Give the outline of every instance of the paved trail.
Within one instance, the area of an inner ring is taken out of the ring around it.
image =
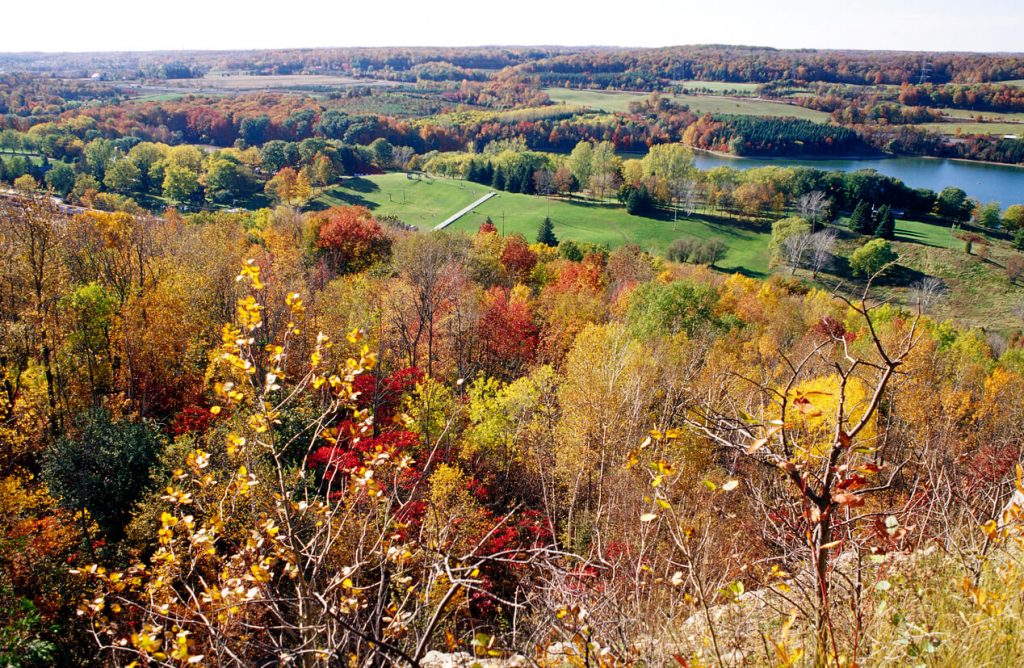
[[[453,223],[466,214],[484,202],[497,195],[493,190],[477,200],[433,228],[434,231],[441,230]]]

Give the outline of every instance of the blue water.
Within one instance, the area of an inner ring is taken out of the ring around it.
[[[959,187],[970,196],[984,203],[996,201],[1005,207],[1012,204],[1024,204],[1024,167],[932,158],[902,157],[874,159],[839,159],[805,160],[781,158],[738,158],[703,152],[695,152],[695,160],[697,168],[705,170],[720,166],[747,169],[772,165],[783,166],[804,166],[831,171],[855,171],[861,169],[874,169],[883,174],[897,178],[913,188],[927,188],[938,192],[948,186]]]

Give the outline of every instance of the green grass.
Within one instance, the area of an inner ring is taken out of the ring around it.
[[[1020,317],[1017,312],[1024,304],[1024,287],[1010,283],[1006,276],[1005,268],[1007,260],[1016,253],[1004,242],[989,243],[986,248],[986,258],[978,258],[978,245],[973,255],[966,254],[963,241],[955,240],[949,249],[943,243],[936,246],[913,243],[897,243],[893,245],[900,257],[899,263],[918,276],[934,276],[943,280],[948,290],[947,296],[935,305],[930,314],[938,320],[952,318],[965,325],[1009,333],[1020,328]],[[909,287],[902,286],[892,291],[896,298],[906,303],[912,301],[912,293]],[[939,228],[944,235],[948,244],[948,229]]]
[[[544,217],[551,216],[558,238],[605,244],[612,248],[631,243],[657,253],[663,252],[672,241],[680,237],[719,238],[729,247],[726,257],[717,267],[729,271],[740,271],[752,275],[764,275],[768,272],[767,227],[759,228],[734,219],[705,216],[681,217],[675,225],[670,217],[646,217],[630,215],[617,203],[572,199],[548,198],[502,192],[450,226],[449,230],[475,232],[488,216],[505,234],[520,233],[532,242]],[[345,180],[318,198],[320,205],[365,205],[377,215],[393,215],[424,230],[432,227],[488,192],[490,188],[467,181],[429,178],[409,179],[402,172]]]
[[[388,215],[397,216],[407,223],[415,225],[421,229],[430,229],[491,190],[478,184],[457,180],[439,179],[424,177],[408,179],[404,173],[389,173],[385,174],[353,179],[347,179],[321,196],[319,200],[329,205],[360,205],[371,209],[377,216]]]
[[[561,88],[548,88],[543,91],[548,94],[553,102],[573,104],[609,112],[628,112],[630,102],[645,100],[650,94],[615,91],[581,90]]]
[[[667,96],[677,103],[689,105],[690,109],[697,113],[746,115],[768,117],[772,116],[781,117],[789,116],[819,122],[827,122],[831,117],[823,112],[783,103],[765,100],[690,94]],[[562,102],[610,112],[627,112],[631,102],[640,101],[648,97],[649,93],[640,93],[616,91],[581,90],[561,88],[549,88],[544,90],[554,102]]]
[[[757,83],[741,82],[703,81],[696,80],[673,80],[672,85],[681,86],[688,90],[710,91],[717,94],[730,94],[734,93],[743,94],[750,94],[754,93],[758,85]]]
[[[27,159],[30,164],[37,166],[42,164],[43,158],[41,154],[19,150],[12,151],[10,150],[4,149],[0,151],[0,159],[10,160],[16,157],[22,157]],[[64,161],[51,159],[50,163],[54,165]]]
[[[135,102],[158,102],[175,101],[182,98],[185,94],[181,93],[167,92],[161,92],[159,93],[153,93],[142,95],[132,98]]]
[[[878,298],[893,298],[898,303],[909,305],[915,304],[915,284],[929,276],[941,279],[946,287],[946,295],[929,309],[928,314],[937,320],[954,319],[966,326],[975,326],[1006,333],[1020,328],[1020,319],[1016,311],[1024,305],[1024,286],[1011,284],[1005,274],[1006,261],[1016,253],[1005,241],[990,240],[985,246],[985,258],[979,257],[979,250],[969,256],[964,249],[964,242],[950,236],[950,227],[918,221],[897,220],[895,241],[891,244],[899,256],[898,267],[882,278],[876,285]],[[830,286],[841,280],[852,287],[847,291],[856,295],[861,280],[845,274],[845,260],[837,264],[837,272],[818,279],[823,286]],[[842,235],[836,251],[845,259],[867,239],[846,233]]]
[[[1024,137],[1024,124],[1018,123],[981,123],[964,121],[966,122],[925,123],[916,125],[916,127],[937,132],[948,135],[963,134],[1015,135]]]
[[[682,95],[674,98],[677,102],[688,105],[696,114],[724,114],[745,115],[765,117],[791,117],[824,123],[830,120],[830,115],[821,111],[773,101],[750,99],[742,99],[708,96]]]
[[[948,248],[962,243],[951,237],[950,228],[939,225],[919,221],[901,220],[896,220],[896,241],[910,242],[933,247]]]
[[[767,233],[735,220],[696,215],[688,219],[682,216],[675,224],[669,216],[655,218],[629,215],[619,204],[544,198],[508,193],[500,193],[453,224],[450,229],[475,231],[488,216],[501,229],[503,225],[506,233],[521,233],[532,242],[543,218],[550,215],[559,238],[606,244],[612,248],[627,244],[635,244],[646,250],[661,253],[678,237],[693,237],[703,239],[718,238],[727,244],[728,251],[719,268],[762,276],[768,271]]]
[[[1015,123],[1024,123],[1024,113],[1014,112],[982,111],[977,111],[965,109],[947,108],[940,108],[939,111],[954,119],[973,120],[979,115],[988,120]]]

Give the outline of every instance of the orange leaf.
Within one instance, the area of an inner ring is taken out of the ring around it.
[[[862,506],[865,503],[863,499],[855,494],[846,492],[842,492],[833,496],[833,501],[841,505],[847,505],[854,507]]]

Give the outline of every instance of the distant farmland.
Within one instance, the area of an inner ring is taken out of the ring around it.
[[[327,87],[344,87],[372,85],[377,86],[394,86],[394,83],[381,80],[361,79],[338,75],[259,75],[211,73],[202,78],[190,79],[169,79],[162,83],[162,87],[190,89],[198,91],[246,92],[265,90],[304,90]]]
[[[743,97],[735,98],[720,96],[685,94],[687,95],[664,95],[679,104],[686,104],[696,113],[747,115],[766,117],[793,117],[818,122],[828,122],[831,117],[827,113],[784,103]],[[628,112],[630,102],[640,101],[648,97],[649,93],[615,91],[583,90],[560,88],[549,88],[544,90],[553,101],[578,105],[609,112]]]

